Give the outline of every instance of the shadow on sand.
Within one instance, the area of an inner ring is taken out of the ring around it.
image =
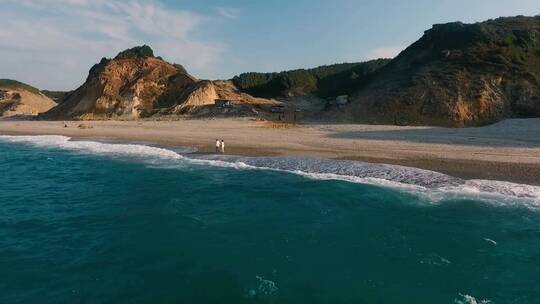
[[[507,147],[536,148],[540,147],[540,119],[535,118],[533,119],[510,119],[491,125],[482,127],[464,128],[422,127],[399,127],[383,126],[376,128],[366,130],[336,132],[328,136],[333,138],[357,140],[361,139],[370,140],[380,140],[403,141],[420,143],[465,145],[478,146]]]

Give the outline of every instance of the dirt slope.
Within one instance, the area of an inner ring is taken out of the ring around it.
[[[34,116],[47,111],[57,105],[53,100],[43,94],[38,90],[18,82],[14,81],[9,81],[0,81],[0,117],[29,116]]]

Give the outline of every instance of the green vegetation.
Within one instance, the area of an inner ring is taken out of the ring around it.
[[[389,62],[389,59],[380,59],[359,63],[346,63],[323,66],[311,69],[300,69],[275,73],[244,73],[234,77],[233,82],[239,89],[255,96],[262,97],[294,96],[312,94],[322,97],[328,97],[349,94],[367,81],[374,73]]]
[[[154,57],[154,54],[152,49],[147,45],[142,45],[144,46],[139,46],[128,49],[121,52],[114,58],[117,59],[124,59],[137,58],[141,58]]]
[[[57,103],[59,104],[63,102],[70,93],[72,93],[72,91],[54,91],[44,90],[40,92],[44,93],[43,94],[52,99]]]
[[[508,34],[503,40],[503,45],[508,46],[513,46],[516,39],[516,37],[512,34]]]
[[[24,83],[15,80],[7,79],[0,79],[0,87],[13,88],[17,88],[24,89],[33,93],[38,94],[40,93],[40,90],[34,87]]]

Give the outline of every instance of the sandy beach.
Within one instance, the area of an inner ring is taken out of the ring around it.
[[[0,121],[0,135],[63,135],[78,139],[105,139],[153,143],[168,146],[192,146],[203,152],[213,152],[215,138],[225,139],[228,154],[277,156],[284,155],[307,156],[332,159],[347,159],[381,163],[397,164],[433,170],[464,178],[492,179],[540,185],[540,119],[512,119],[484,127],[456,129],[429,127],[410,127],[375,125],[321,124],[284,125],[247,119],[213,119],[207,120],[151,121],[80,121],[67,122],[67,129],[61,121]],[[92,128],[78,128],[82,124]]]

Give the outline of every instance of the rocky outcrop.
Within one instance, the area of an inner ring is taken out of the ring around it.
[[[215,115],[221,114],[242,115],[249,115],[257,112],[257,110],[263,111],[268,110],[270,106],[281,104],[281,102],[272,99],[258,98],[242,92],[230,81],[217,80],[217,81],[202,80],[185,92],[181,103],[167,111],[167,114],[176,114],[197,116],[210,114]],[[230,100],[234,106],[229,108],[219,108],[214,106],[216,99]]]
[[[0,80],[0,117],[34,116],[38,115],[40,113],[45,112],[57,105],[53,100],[41,93],[39,90],[24,84],[11,80]]]
[[[492,123],[508,117],[523,117],[540,116],[540,17],[515,17],[498,19],[474,24],[454,23],[435,25],[425,33],[423,37],[405,50],[388,64],[376,73],[370,82],[359,89],[352,97],[352,103],[338,114],[333,113],[336,118],[362,122],[401,124],[455,126],[471,126]]]
[[[197,82],[195,78],[175,66],[159,58],[147,56],[154,54],[150,52],[137,52],[140,47],[124,51],[112,60],[104,58],[90,69],[89,75],[85,83],[66,98],[60,105],[40,117],[53,119],[62,118],[85,119],[108,118],[137,118],[149,116],[155,113],[157,108],[176,103],[179,96],[175,93],[191,87]]]
[[[187,114],[196,111],[200,108],[206,106],[214,104],[216,99],[220,98],[219,97],[213,84],[211,81],[206,80],[199,82],[184,93],[185,97],[183,98],[183,102],[179,104],[172,108],[170,112],[173,114]]]
[[[146,117],[166,115],[193,115],[218,113],[220,109],[208,112],[208,108],[214,105],[216,98],[226,98],[248,106],[252,101],[256,104],[262,100],[237,91],[232,82],[199,80],[188,74],[181,65],[169,63],[158,57],[154,57],[153,52],[149,47],[143,46],[127,50],[120,53],[113,59],[104,58],[90,69],[86,82],[76,90],[69,93],[65,99],[56,107],[50,111],[39,116],[44,119],[80,119],[84,120],[99,119],[136,119]]]

